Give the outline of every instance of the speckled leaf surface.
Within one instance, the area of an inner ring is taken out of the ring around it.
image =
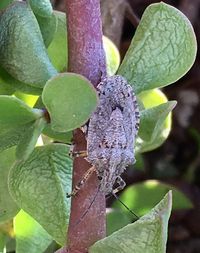
[[[170,191],[164,198],[151,212],[144,216],[134,223],[126,226],[102,240],[98,241],[89,249],[89,253],[104,253],[106,252],[113,253],[166,253],[167,234],[167,230],[169,217],[171,212],[172,200],[172,194]]]
[[[9,171],[15,160],[15,149],[14,147],[0,153],[0,201],[0,223],[2,223],[8,220],[13,218],[19,211],[20,209],[16,204],[13,199],[10,195],[8,187],[8,177]]]
[[[16,158],[19,160],[26,160],[32,152],[35,146],[40,135],[46,124],[46,122],[43,118],[39,118],[41,119],[36,120],[30,127],[26,129],[26,131],[22,136],[18,145],[17,144],[16,153]]]
[[[27,129],[32,126],[32,123],[33,122],[22,125],[14,126],[10,128],[0,126],[0,152],[4,150],[19,144],[20,141]]]
[[[27,94],[40,95],[42,93],[42,89],[40,88],[35,87],[24,83],[14,78],[0,66],[0,85],[6,87],[4,88],[10,89],[17,90]]]
[[[130,46],[120,67],[118,73],[127,78],[127,79],[134,87],[136,93],[146,90],[165,86],[176,81],[186,73],[190,69],[194,62],[197,49],[196,38],[192,27],[186,16],[177,9],[162,2],[154,4],[148,6],[143,15],[140,23],[137,29]]]
[[[24,2],[15,2],[12,4],[0,14],[0,21],[1,25],[0,34],[0,63],[3,68],[16,79],[22,82],[27,83],[36,87],[42,88],[48,79],[57,74],[57,72],[51,63],[48,57],[43,41],[39,26],[35,17],[29,6]],[[13,40],[15,42],[13,45]]]
[[[43,17],[48,17],[52,15],[53,11],[52,6],[50,0],[28,0],[28,2],[30,5],[34,13]]]
[[[63,73],[65,74],[60,74],[48,81],[44,88],[42,95],[42,100],[48,111],[50,115],[51,121],[51,126],[54,131],[61,132],[66,132],[81,126],[87,121],[92,113],[95,109],[98,101],[97,93],[91,83],[84,77],[80,75],[76,74],[68,73]]]
[[[14,230],[16,241],[16,253],[43,253],[52,241],[52,239],[50,235],[45,231],[39,223],[32,218],[32,217],[22,210],[17,214],[17,215],[14,220]]]
[[[40,29],[40,31],[41,31],[45,46],[48,47],[52,41],[54,37],[55,33],[57,29],[57,18],[55,14],[53,13],[48,17],[46,17],[36,16]]]
[[[66,193],[71,192],[71,173],[72,161],[68,156],[69,148],[63,144],[53,144],[36,148],[25,162],[19,162],[11,169],[9,176],[9,186],[11,194],[19,206],[36,220],[53,238],[62,245],[65,245],[67,226],[69,218],[70,204],[70,199],[66,198]]]

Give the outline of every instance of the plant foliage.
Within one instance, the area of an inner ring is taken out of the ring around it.
[[[17,253],[42,253],[54,239],[63,246],[66,242],[66,233],[69,219],[70,203],[65,194],[71,191],[72,163],[71,159],[68,155],[70,149],[65,143],[71,144],[72,130],[82,126],[90,117],[98,102],[98,97],[96,91],[85,77],[71,73],[60,73],[67,70],[68,49],[67,42],[66,17],[64,13],[54,11],[49,0],[40,1],[30,0],[26,2],[6,0],[0,2],[0,152],[0,223],[4,223],[13,218],[16,238],[16,247]],[[119,67],[119,52],[110,40],[104,37],[104,45],[109,76],[117,73],[125,77],[133,87],[140,105],[141,121],[135,149],[138,155],[144,152],[155,149],[165,141],[171,129],[171,112],[176,104],[175,100],[170,102],[159,89],[174,82],[180,78],[191,68],[196,56],[196,39],[191,25],[187,18],[179,11],[173,7],[161,2],[149,6],[144,13],[123,61]],[[171,192],[164,197],[165,190],[158,198],[165,197],[154,209],[134,223],[124,227],[131,219],[122,210],[118,212],[124,215],[124,221],[115,227],[121,229],[96,243],[90,248],[89,253],[112,252],[132,252],[164,253],[166,248],[167,234],[167,225],[171,209]],[[7,235],[0,229],[0,250],[5,250]],[[158,182],[157,191],[163,190],[163,185]],[[129,191],[135,192],[139,186],[133,186]],[[124,201],[131,194],[124,192]],[[64,144],[56,144],[51,141],[60,141]],[[186,206],[188,206],[187,198],[181,195],[185,200]],[[166,190],[172,189],[177,191],[169,185]],[[108,215],[108,224],[113,224],[110,220]],[[33,101],[37,101],[32,109]],[[110,231],[116,230],[111,227]]]

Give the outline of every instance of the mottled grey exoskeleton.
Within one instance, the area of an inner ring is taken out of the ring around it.
[[[100,181],[100,190],[107,195],[112,192],[116,192],[121,189],[124,188],[125,184],[121,177],[122,172],[125,170],[126,166],[135,163],[134,150],[134,145],[139,125],[139,111],[135,95],[132,88],[122,76],[116,75],[111,77],[108,77],[101,81],[97,87],[99,95],[99,104],[90,119],[87,135],[87,159],[91,164],[95,166],[98,177]],[[119,186],[113,191],[113,186],[116,182]]]

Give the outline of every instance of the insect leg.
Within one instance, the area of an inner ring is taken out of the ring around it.
[[[112,191],[112,195],[126,208],[132,215],[136,217],[136,220],[140,219],[139,218],[126,204],[122,202],[118,196],[113,192]]]
[[[73,151],[71,154],[71,155],[73,158],[78,157],[87,157],[87,151]]]
[[[86,150],[80,151],[73,151],[73,145],[71,149],[70,147],[69,156],[73,158],[80,157],[87,157],[87,151]]]
[[[95,201],[97,197],[99,192],[100,192],[100,185],[99,185],[97,190],[95,194],[93,199],[92,200],[90,204],[83,214],[81,216],[77,222],[75,223],[73,227],[75,227],[79,224],[81,223],[81,222],[87,214]]]
[[[112,191],[114,192],[112,193],[116,193],[122,190],[126,185],[125,181],[119,176],[118,176],[116,180],[116,183],[118,183],[118,187]]]
[[[85,183],[90,177],[95,170],[96,172],[95,166],[90,167],[88,170],[87,170],[83,176],[83,177],[78,183],[70,194],[67,193],[67,198],[68,198],[77,194],[77,193],[82,187]]]

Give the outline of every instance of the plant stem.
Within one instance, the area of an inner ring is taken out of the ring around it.
[[[68,29],[68,35],[69,57],[69,71],[81,74],[89,79],[95,87],[99,82],[102,75],[104,76],[106,72],[104,52],[102,42],[102,30],[100,8],[100,0],[66,0]]]
[[[67,23],[68,29],[69,65],[69,71],[81,74],[90,80],[95,87],[99,82],[102,76],[106,74],[105,60],[102,42],[102,33],[100,9],[100,5],[99,0],[66,0]],[[75,225],[80,219],[82,215],[87,209],[96,194],[99,183],[95,174],[90,178],[81,189],[72,199],[71,212],[68,233],[68,247],[67,252],[72,253],[78,252],[85,253],[92,244],[105,236],[105,196],[101,193],[98,194],[95,201],[85,216],[78,225]],[[79,157],[74,159],[73,170],[73,187],[82,179],[83,175],[91,166],[84,158]],[[86,150],[86,143],[85,136],[81,130],[76,130],[74,133],[74,151],[79,151]]]

